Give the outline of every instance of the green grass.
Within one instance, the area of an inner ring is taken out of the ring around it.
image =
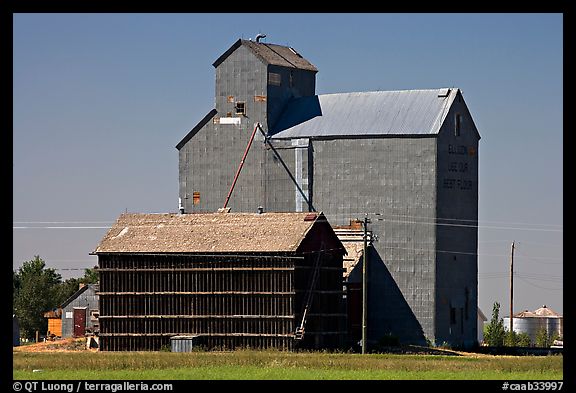
[[[156,352],[72,352],[36,353],[14,352],[13,378],[19,380],[42,379],[64,380],[68,379],[83,380],[107,379],[114,380],[138,380],[153,379],[176,380],[180,379],[189,380],[244,379],[248,380],[275,379],[321,380],[362,379],[394,380],[403,379],[431,379],[552,380],[563,380],[563,356],[524,356],[520,357],[486,356],[478,357],[464,356],[412,355],[373,354],[368,355],[324,353],[296,353],[273,351],[257,351],[243,350],[232,352],[204,352],[182,353]],[[44,371],[32,373],[33,368]]]

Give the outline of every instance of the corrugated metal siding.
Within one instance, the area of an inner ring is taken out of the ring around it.
[[[280,119],[271,132],[277,138],[324,137],[359,135],[432,135],[437,134],[458,89],[451,89],[449,96],[440,97],[441,89],[430,90],[382,91],[328,94],[296,99],[289,103]]]
[[[478,139],[476,129],[464,103],[455,99],[437,138],[437,220],[439,224],[437,228],[436,311],[436,322],[435,333],[436,343],[448,342],[457,345],[472,346],[477,339],[477,325],[476,321],[478,297],[477,270],[478,231],[477,227],[478,213]],[[460,135],[456,137],[455,126],[456,113],[461,115],[461,126]],[[450,312],[451,307],[455,315],[455,323],[451,323]]]
[[[199,336],[175,336],[171,338],[171,352],[192,352],[201,345],[200,342]]]
[[[267,131],[266,117],[268,101],[257,101],[253,97],[267,95],[267,66],[253,54],[250,49],[242,45],[233,52],[216,68],[215,107],[218,112],[217,117],[226,116],[229,111],[235,118],[235,102],[245,102],[246,116],[240,116],[241,125],[217,124],[210,121],[191,138],[179,151],[180,165],[179,169],[180,197],[186,213],[207,212],[216,212],[218,208],[222,207],[256,122],[260,122]],[[261,199],[263,183],[262,163],[265,153],[259,131],[249,152],[229,203],[232,212],[256,212],[258,205],[265,205],[265,201]],[[194,205],[193,192],[199,192],[201,202]]]
[[[246,45],[241,45],[221,62],[216,69],[216,83],[215,106],[218,113],[215,117],[227,116],[228,111],[235,117],[235,103],[239,101],[246,102],[246,116],[240,117],[241,125],[207,123],[189,140],[179,148],[179,194],[186,213],[201,212],[214,212],[223,205],[232,181],[256,122],[260,122],[264,131],[267,132],[269,124],[275,122],[286,102],[292,98],[315,94],[315,79],[312,71],[263,64]],[[261,133],[257,132],[230,200],[229,206],[233,212],[255,212],[258,206],[267,206],[266,183],[270,177],[265,173],[273,159],[272,154],[265,145]],[[282,78],[282,86],[268,85],[268,70],[280,73]],[[200,192],[200,203],[193,204],[193,192]],[[292,208],[283,211],[295,211],[293,198],[285,203],[291,203]],[[292,73],[292,85],[290,85],[290,73]]]
[[[87,307],[86,318],[86,328],[94,328],[94,321],[91,320],[90,315],[90,311],[99,309],[99,298],[93,285],[89,283],[90,287],[76,298],[74,299],[62,309],[62,337],[72,337],[73,333],[73,317],[67,318],[67,314],[72,316],[74,307]]]
[[[369,302],[368,339],[374,343],[390,332],[404,342],[425,343],[425,337],[433,338],[434,334],[435,266],[435,226],[414,223],[414,217],[428,217],[434,222],[436,203],[436,141],[432,138],[408,138],[396,139],[384,138],[380,139],[354,139],[316,140],[312,143],[314,154],[314,205],[322,210],[332,225],[347,225],[350,219],[362,218],[365,212],[381,214],[371,215],[372,221],[368,228],[380,238],[374,245],[375,250],[370,254],[369,277]],[[361,278],[362,262],[349,275],[349,282],[359,282]]]

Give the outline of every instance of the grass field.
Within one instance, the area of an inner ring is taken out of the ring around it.
[[[175,380],[215,380],[219,379],[238,380],[280,379],[315,380],[330,380],[375,379],[382,380],[435,379],[446,380],[450,379],[527,380],[563,380],[563,359],[562,355],[550,356],[517,356],[466,355],[462,356],[371,354],[367,355],[340,353],[293,353],[289,352],[241,350],[233,352],[203,352],[181,353],[159,352],[13,352],[13,378],[17,380],[45,379],[64,380],[68,379],[83,380],[109,379],[114,380],[143,380],[152,379]],[[39,369],[43,371],[32,372]]]

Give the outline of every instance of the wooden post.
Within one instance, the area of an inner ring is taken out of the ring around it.
[[[512,336],[513,328],[513,274],[514,254],[514,250],[515,246],[513,241],[511,247],[510,269],[510,325],[509,330],[510,328],[510,333]]]
[[[363,221],[364,231],[363,263],[362,276],[362,354],[365,354],[367,350],[367,278],[367,267],[369,259],[368,256],[368,238],[367,225],[370,221],[366,216]]]

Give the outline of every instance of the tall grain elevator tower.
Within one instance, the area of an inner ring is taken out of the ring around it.
[[[316,68],[291,47],[239,39],[213,63],[216,69],[216,88],[215,107],[179,142],[179,193],[184,213],[213,212],[222,206],[255,124],[261,123],[266,138],[259,131],[249,152],[228,206],[235,212],[255,212],[259,205],[266,211],[322,211],[332,225],[344,225],[367,214],[372,220],[370,231],[379,238],[370,248],[368,270],[368,342],[373,345],[386,335],[396,336],[404,343],[423,344],[428,341],[469,347],[477,342],[477,291],[478,147],[480,136],[459,88],[358,92],[315,95]],[[361,261],[347,278],[350,283],[361,281]]]

